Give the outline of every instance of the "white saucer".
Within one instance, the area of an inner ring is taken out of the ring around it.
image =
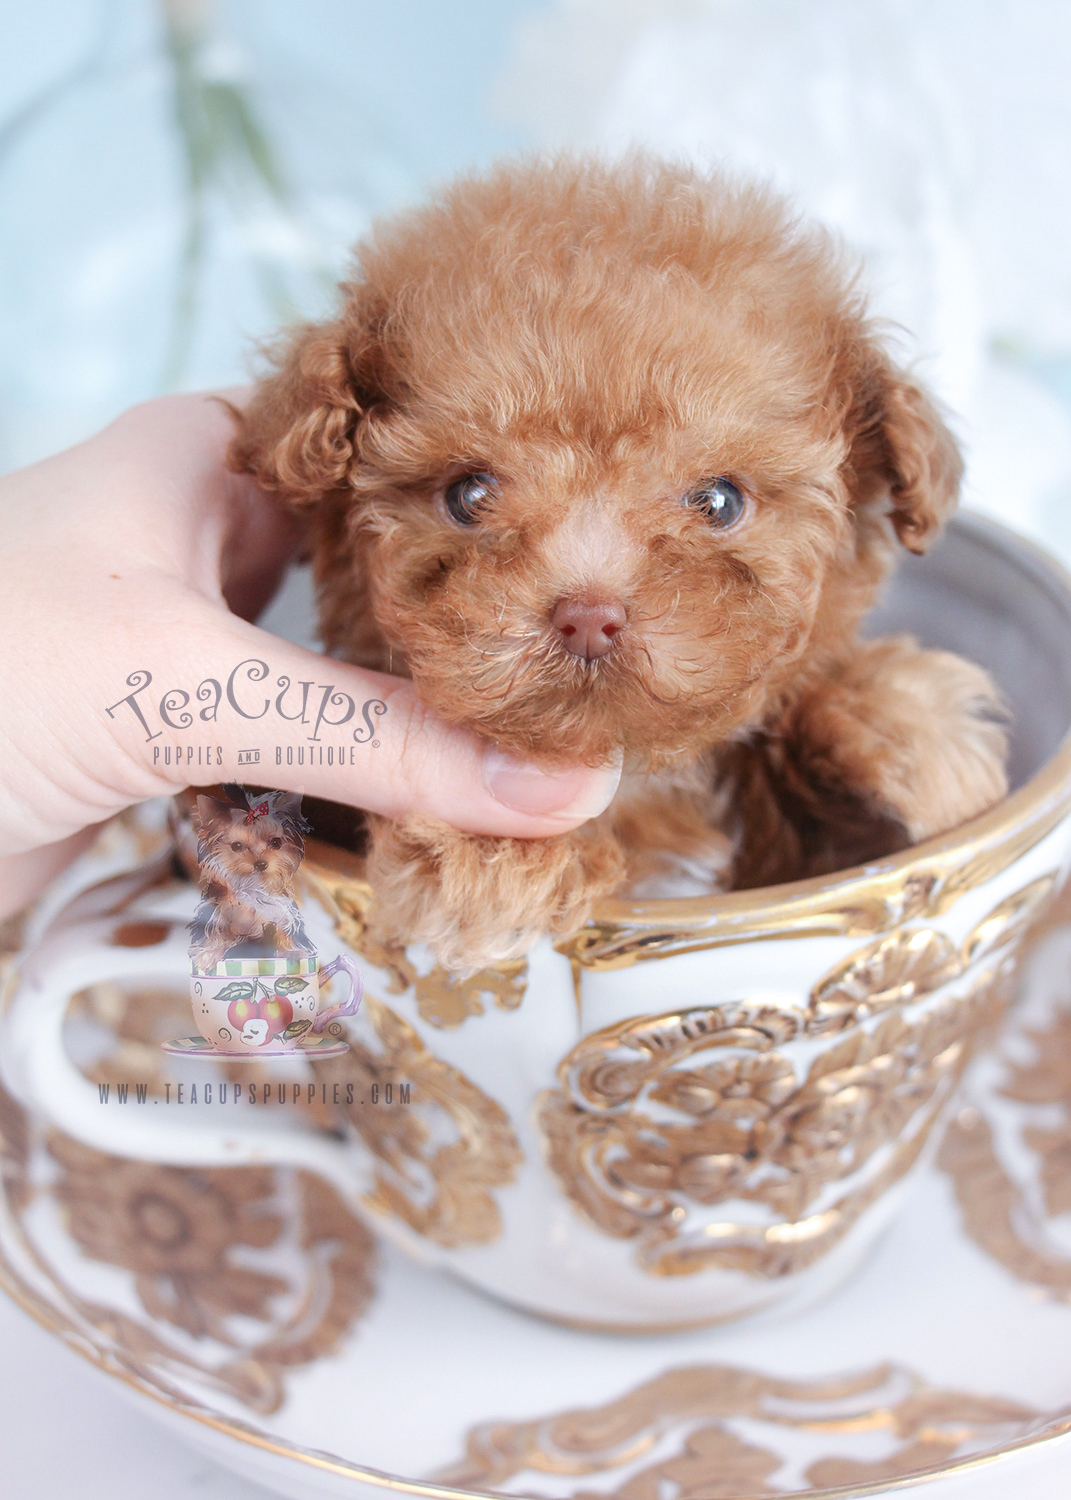
[[[240,1060],[252,1063],[264,1060],[304,1056],[319,1060],[340,1056],[349,1050],[348,1042],[329,1036],[319,1036],[308,1038],[294,1047],[286,1047],[269,1044],[254,1050],[242,1048],[226,1049],[215,1045],[197,1035],[161,1042],[161,1050],[169,1055],[195,1057],[199,1060]]]
[[[109,1158],[48,1131],[1,1092],[0,1284],[36,1319],[190,1441],[246,1477],[292,1497],[398,1492],[423,1495],[617,1496],[624,1500],[712,1500],[786,1493],[817,1498],[888,1494],[914,1484],[928,1500],[971,1500],[980,1493],[1035,1500],[1044,1475],[1071,1475],[1071,906],[1066,894],[1023,965],[1021,1001],[993,1052],[976,1064],[939,1156],[871,1260],[842,1291],[804,1313],[673,1335],[609,1336],[542,1322],[497,1303],[375,1241],[331,1188],[307,1174],[269,1167],[190,1170]],[[188,977],[163,972],[137,997],[79,995],[71,1012],[97,1038],[91,1077],[134,1075],[162,1056],[149,1021],[171,1030],[188,1002]],[[163,885],[152,894],[157,917],[172,899]],[[311,1111],[310,1124],[337,1129],[337,1121]]]

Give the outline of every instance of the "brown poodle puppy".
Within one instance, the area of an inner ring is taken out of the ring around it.
[[[429,942],[443,961],[464,968],[521,953],[540,933],[575,929],[598,897],[616,889],[694,891],[775,882],[839,868],[949,829],[1003,797],[1005,739],[994,689],[980,668],[904,638],[863,643],[857,630],[901,546],[922,552],[955,505],[961,465],[954,442],[925,393],[892,364],[831,241],[763,189],[644,160],[616,167],[570,159],[510,165],[447,189],[435,202],[384,226],[362,248],[338,318],[294,333],[246,412],[231,461],[313,513],[322,634],[330,650],[362,665],[409,673],[429,706],[517,757],[599,764],[623,753],[626,775],[609,811],[574,833],[535,842],[470,836],[426,820],[374,821],[370,869],[385,935]]]

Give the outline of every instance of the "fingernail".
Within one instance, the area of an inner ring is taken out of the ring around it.
[[[536,816],[555,816],[579,820],[597,816],[609,805],[619,785],[621,774],[621,758],[620,753],[611,765],[600,768],[577,767],[559,771],[546,769],[531,763],[517,760],[489,747],[482,756],[485,783],[490,793],[497,801],[515,811]]]

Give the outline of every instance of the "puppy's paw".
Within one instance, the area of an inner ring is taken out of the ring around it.
[[[982,668],[949,652],[922,649],[907,636],[870,642],[861,647],[833,681],[798,705],[790,732],[816,780],[871,796],[880,807],[900,819],[912,843],[945,832],[996,804],[1006,795],[1007,711],[993,682]]]
[[[376,897],[372,920],[378,936],[393,943],[427,943],[445,968],[465,972],[521,956],[544,934],[571,932],[583,924],[596,900],[621,884],[625,859],[611,834],[592,824],[556,838],[525,840],[468,835],[430,819],[414,818],[401,823],[375,818],[367,873]]]

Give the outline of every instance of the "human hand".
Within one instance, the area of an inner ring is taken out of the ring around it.
[[[169,397],[131,409],[101,433],[68,451],[0,479],[0,534],[4,536],[6,573],[0,611],[5,648],[0,675],[0,918],[22,907],[91,840],[95,825],[136,802],[196,784],[246,780],[338,801],[396,818],[423,813],[469,832],[539,839],[571,829],[605,808],[617,787],[617,770],[545,769],[508,760],[467,732],[448,727],[423,707],[409,681],[323,658],[252,625],[303,544],[298,520],[281,503],[223,465],[233,422],[223,402],[198,395]],[[262,750],[259,765],[243,766],[237,757],[252,745]]]

